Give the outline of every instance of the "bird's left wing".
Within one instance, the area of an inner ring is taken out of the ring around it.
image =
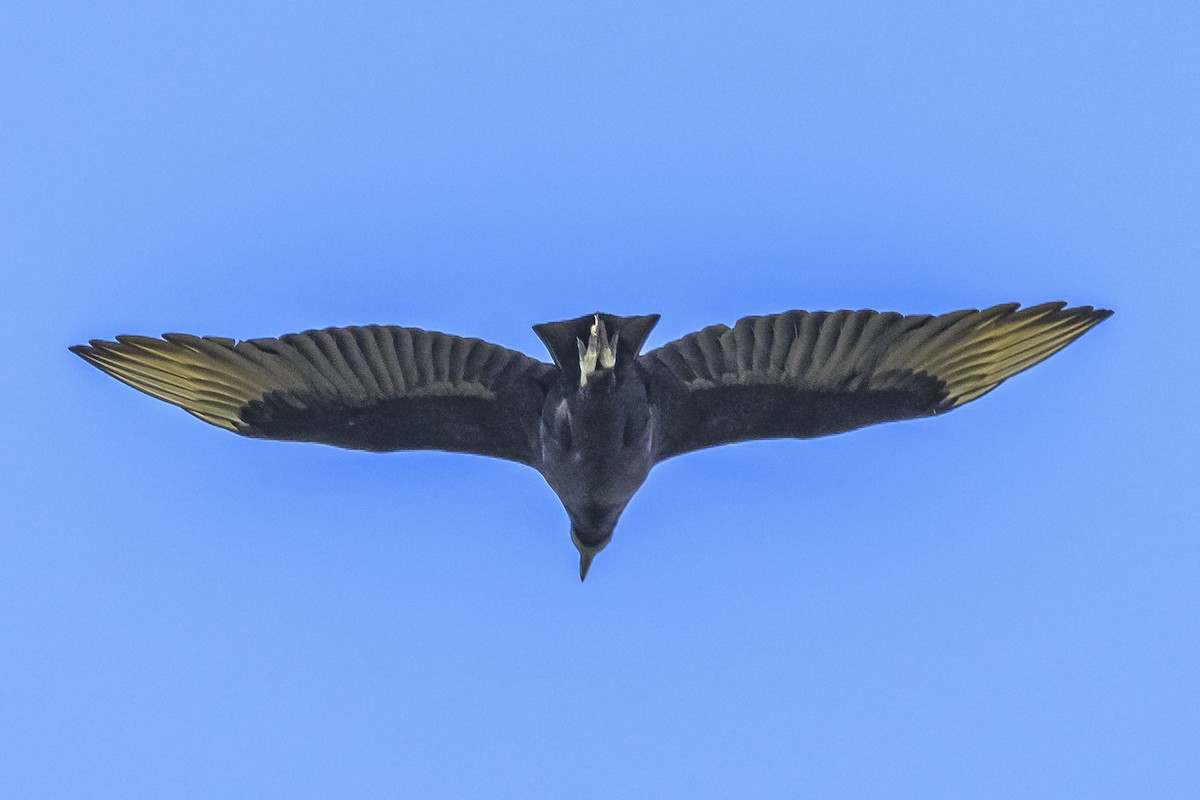
[[[476,339],[392,326],[368,326],[327,329],[247,341],[167,333],[162,339],[120,335],[115,342],[97,340],[70,349],[101,370],[136,389],[176,406],[211,424],[249,437],[316,442],[347,448],[377,451],[428,449],[478,454],[532,464],[535,459],[531,432],[540,415],[547,384],[556,369],[520,353]]]
[[[765,438],[808,438],[838,433],[873,424],[942,413],[984,395],[1006,379],[1056,353],[1113,312],[1085,306],[1070,309],[1060,302],[1020,309],[1016,303],[934,316],[858,311],[816,312],[797,311],[742,319],[732,328],[719,324],[689,335],[639,357],[638,364],[646,379],[657,423],[656,460],[726,443]]]

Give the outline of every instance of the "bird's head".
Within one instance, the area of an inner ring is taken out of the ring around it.
[[[584,581],[596,554],[605,548],[611,540],[612,534],[611,528],[605,533],[589,531],[572,524],[571,531],[571,538],[580,555],[580,581]]]
[[[567,509],[571,524],[571,539],[580,554],[580,581],[584,580],[595,556],[609,544],[619,518],[624,508],[624,503],[617,505],[590,505],[579,508]]]

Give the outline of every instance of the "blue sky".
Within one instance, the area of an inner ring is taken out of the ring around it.
[[[1196,524],[1195,321],[1200,255],[1200,13],[1194,3],[734,3],[68,4],[12,2],[0,14],[0,243],[6,400],[0,543],[0,778],[10,797],[1198,797],[1195,745],[1200,733],[1200,536]],[[403,324],[472,335],[545,356],[529,325],[596,311],[663,314],[650,347],[711,323],[791,309],[873,308],[914,313],[1058,299],[1115,308],[1116,316],[1049,361],[954,414],[814,441],[745,444],[675,459],[655,469],[582,587],[563,510],[537,473],[512,464],[438,453],[375,455],[237,438],[121,386],[67,353],[67,345],[116,334],[176,331],[249,338],[337,324]]]

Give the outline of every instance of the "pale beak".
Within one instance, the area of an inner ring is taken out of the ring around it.
[[[580,551],[580,581],[583,582],[587,575],[595,555],[595,551]]]

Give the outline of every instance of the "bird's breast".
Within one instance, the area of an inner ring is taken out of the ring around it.
[[[651,465],[651,430],[648,407],[643,394],[614,392],[603,394],[590,394],[585,392],[557,400],[544,419],[542,430],[543,475],[565,503],[583,503],[624,504],[645,479]]]

